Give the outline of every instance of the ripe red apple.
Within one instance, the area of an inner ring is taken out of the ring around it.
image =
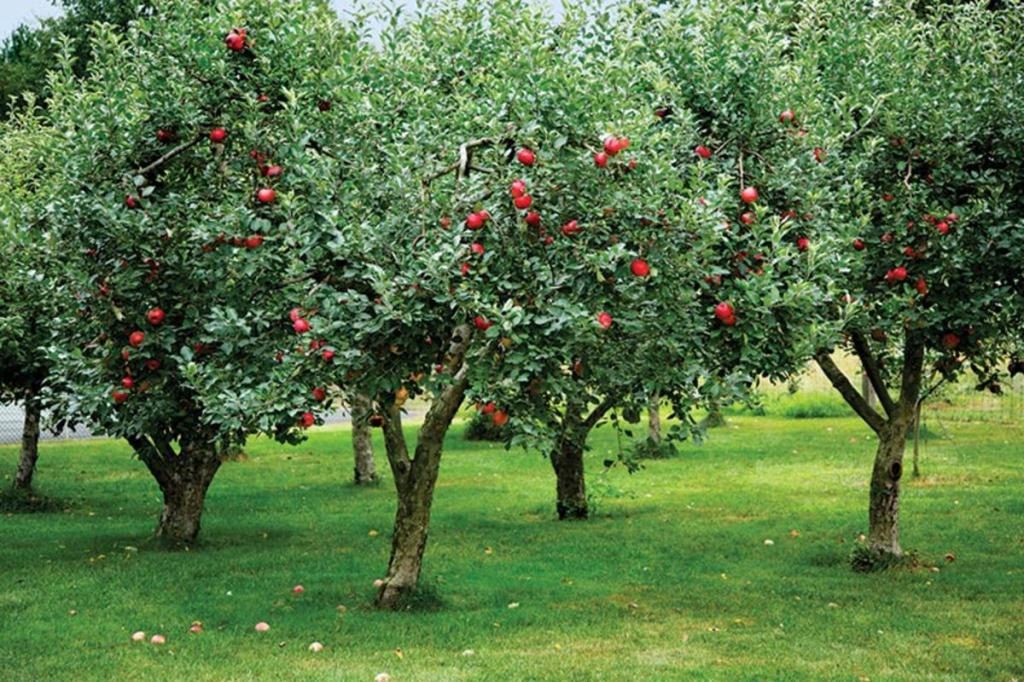
[[[636,169],[638,166],[638,161],[636,158],[632,158],[628,161],[627,165],[627,169],[631,171]]]
[[[613,318],[609,313],[605,312],[600,312],[596,317],[598,324],[604,329],[608,329],[612,326],[613,322]]]
[[[607,167],[609,161],[609,157],[607,153],[603,152],[595,153],[593,159],[596,167],[603,168]]]
[[[572,220],[562,225],[561,231],[564,236],[570,237],[578,234],[581,230],[576,220]]]
[[[510,195],[514,198],[520,197],[526,194],[527,190],[527,185],[523,180],[517,179],[512,182],[510,186]]]
[[[225,38],[225,43],[229,49],[235,52],[240,52],[244,50],[246,45],[246,33],[245,29],[232,29]]]
[[[320,387],[314,387],[312,390],[312,395],[315,401],[320,402],[324,401],[326,397],[326,392],[324,388]]]
[[[147,321],[154,326],[158,326],[162,324],[165,319],[165,313],[161,308],[157,307],[149,310],[146,314]]]
[[[961,341],[959,335],[949,332],[942,337],[942,344],[945,349],[950,350],[957,348]]]
[[[729,302],[719,302],[714,308],[714,314],[716,318],[728,326],[733,326],[735,323],[735,314],[734,307]]]
[[[526,214],[525,219],[526,223],[532,227],[538,227],[541,223],[541,215],[535,211],[531,211]]]
[[[694,153],[702,159],[710,159],[712,155],[712,151],[707,147],[703,145],[699,145],[695,148]]]
[[[523,147],[525,148],[520,149],[517,155],[517,158],[520,163],[526,166],[532,166],[536,161],[536,155],[531,149]]]
[[[903,266],[899,266],[890,270],[889,270],[885,276],[885,281],[891,284],[905,281],[908,274],[906,268]]]
[[[959,216],[955,213],[951,212],[946,216],[945,221],[948,223],[954,223],[959,220]]]
[[[480,315],[475,316],[473,321],[474,325],[477,329],[481,331],[485,331],[491,327],[492,323],[484,317]]]
[[[509,418],[508,413],[503,410],[496,410],[492,416],[492,420],[494,425],[500,428],[507,424]]]
[[[524,210],[528,208],[532,205],[532,198],[528,195],[523,195],[514,199],[514,204],[517,209]]]
[[[297,595],[299,594],[303,594],[305,590],[303,585],[300,584],[296,585],[292,588],[292,593]]]
[[[331,363],[335,355],[335,351],[328,349],[324,349],[321,354],[323,359],[326,363]]]
[[[923,296],[927,295],[928,291],[927,283],[924,277],[919,277],[916,282],[915,287],[918,293]]]
[[[471,268],[470,264],[467,262],[463,262],[460,267],[460,274],[465,277],[470,272]]]
[[[945,221],[940,221],[935,225],[936,229],[940,234],[944,236],[948,234],[950,230],[949,224]]]
[[[882,196],[883,201],[887,202],[891,202],[895,200],[895,196],[889,193],[887,193]]]
[[[302,414],[299,419],[299,425],[303,428],[309,428],[315,424],[315,417],[312,413],[307,411]]]
[[[881,242],[887,244],[894,242],[894,236],[892,232],[887,232],[882,235],[880,239]]]
[[[296,307],[289,310],[289,318],[293,323],[302,317],[302,313],[300,308]]]
[[[276,192],[271,188],[263,188],[257,191],[257,200],[261,203],[268,204],[273,203],[276,199]]]
[[[262,172],[263,175],[270,178],[275,178],[280,177],[283,173],[283,168],[279,165],[271,165],[266,167]]]
[[[748,204],[752,204],[758,201],[759,197],[759,191],[754,187],[746,187],[740,192],[740,197],[743,202]]]
[[[795,114],[791,109],[786,109],[780,113],[779,118],[779,122],[786,124],[792,124],[795,120]]]
[[[263,237],[260,235],[251,235],[244,240],[244,246],[248,249],[255,249],[261,246],[263,242]]]
[[[472,213],[467,217],[465,222],[468,229],[473,230],[477,230],[483,227],[485,220],[483,216],[479,213]]]
[[[121,390],[114,390],[111,395],[114,402],[118,404],[123,403],[129,399],[130,394],[125,391]]]
[[[489,402],[482,406],[481,411],[484,415],[490,415],[494,413],[497,408],[495,402]]]
[[[223,143],[227,136],[228,136],[228,132],[222,127],[217,127],[212,130],[209,134],[209,138],[211,142],[219,144],[219,143]]]
[[[292,326],[294,331],[298,334],[302,334],[306,333],[310,331],[310,325],[308,321],[301,318],[294,321]]]
[[[804,252],[808,250],[810,245],[810,241],[808,237],[802,236],[797,239],[796,243],[797,247],[800,252]]]
[[[130,209],[134,209],[138,208],[139,204],[138,200],[134,197],[130,195],[126,195],[124,203],[126,207]]]
[[[478,242],[475,242],[470,245],[471,252],[475,255],[482,255],[485,253],[485,249],[484,245]]]
[[[643,258],[637,258],[632,261],[630,266],[632,274],[637,277],[647,277],[650,273],[650,266]]]
[[[131,390],[134,386],[134,380],[129,376],[125,376],[121,381],[122,388]]]
[[[145,362],[145,366],[148,370],[153,371],[158,370],[161,366],[160,360],[156,359],[150,359]]]
[[[610,156],[616,156],[622,149],[620,141],[614,137],[610,137],[606,138],[603,145],[604,152]]]
[[[756,221],[756,213],[749,211],[742,213],[739,220],[746,225],[753,225]]]
[[[866,248],[866,244],[863,239],[859,238],[855,238],[852,243],[854,249],[858,251],[862,251]]]
[[[133,331],[129,336],[129,344],[133,347],[139,347],[143,342],[145,338],[145,334],[141,331]]]
[[[162,143],[170,143],[175,139],[175,135],[173,131],[165,128],[161,128],[157,130],[156,135],[157,140]]]

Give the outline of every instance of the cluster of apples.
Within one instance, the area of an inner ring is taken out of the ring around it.
[[[602,168],[608,167],[610,160],[621,152],[629,148],[630,142],[629,137],[617,137],[609,135],[605,137],[602,146],[602,151],[596,152],[593,157],[595,166]],[[637,163],[635,159],[631,159],[626,166],[632,170],[636,167]]]
[[[125,373],[120,382],[120,386],[112,391],[111,397],[115,404],[124,404],[130,397],[130,391],[136,387],[136,383],[131,373],[128,363],[131,357],[131,352],[127,348],[121,352],[125,364]],[[165,311],[159,307],[155,307],[148,310],[145,316],[148,323],[155,328],[162,325],[166,317]],[[128,337],[128,345],[133,349],[138,349],[145,343],[146,333],[138,329],[130,333]],[[146,361],[144,366],[151,371],[156,371],[162,366],[158,359],[153,358]]]
[[[505,410],[499,409],[493,401],[482,404],[478,404],[478,409],[483,415],[490,416],[494,425],[500,428],[505,426],[508,422],[509,416]]]

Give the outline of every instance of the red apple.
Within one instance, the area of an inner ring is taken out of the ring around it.
[[[126,195],[124,202],[126,207],[130,209],[134,209],[138,207],[139,203],[136,198],[130,195]]]
[[[312,389],[312,395],[315,401],[320,402],[324,401],[326,397],[326,392],[324,388],[320,387],[316,387]]]
[[[517,158],[520,163],[526,166],[532,166],[536,161],[536,155],[531,149],[523,147],[525,148],[520,149],[517,155]]]
[[[235,52],[240,52],[244,50],[246,45],[246,33],[245,29],[232,29],[225,38],[225,43],[229,49]]]
[[[124,403],[131,395],[125,391],[121,390],[114,390],[111,395],[114,402],[118,404]]]
[[[439,225],[444,229],[450,229],[452,222],[449,216],[444,216],[439,219]]]
[[[494,425],[500,428],[507,424],[509,417],[507,413],[503,410],[496,410],[492,416],[492,420]]]
[[[483,227],[485,220],[483,216],[479,213],[472,213],[467,217],[465,222],[468,229],[473,230],[477,230]]]
[[[297,320],[302,318],[302,313],[300,308],[296,307],[289,310],[289,319],[293,322],[297,321]]]
[[[786,124],[792,124],[795,120],[795,114],[791,109],[786,109],[780,113],[779,118],[779,122]]]
[[[310,325],[308,321],[301,318],[294,321],[292,326],[294,331],[298,334],[302,334],[306,333],[310,331]]]
[[[161,128],[157,130],[156,135],[157,140],[162,143],[168,143],[173,141],[175,137],[174,131],[165,128]]]
[[[702,159],[710,159],[712,155],[712,151],[707,147],[703,145],[699,145],[695,148],[694,153]]]
[[[949,224],[945,221],[939,221],[935,226],[937,231],[942,235],[947,235],[950,230]]]
[[[756,221],[756,213],[749,211],[742,213],[739,220],[746,225],[753,225]]]
[[[484,317],[480,315],[475,316],[473,321],[474,325],[477,329],[481,331],[485,331],[491,327],[492,323]]]
[[[961,339],[957,334],[951,332],[945,334],[942,338],[942,344],[945,349],[950,350],[957,348],[959,346]]]
[[[620,141],[614,137],[609,137],[605,139],[603,146],[604,152],[610,156],[615,156],[621,151],[622,147]]]
[[[326,363],[331,363],[335,355],[335,351],[328,349],[324,349],[321,354],[323,359]]]
[[[248,249],[255,249],[261,246],[263,242],[263,237],[260,235],[252,235],[244,239],[244,246]]]
[[[495,402],[489,402],[482,406],[481,411],[484,415],[490,415],[494,413],[497,408]]]
[[[862,251],[866,248],[866,244],[864,240],[860,238],[855,238],[852,243],[854,249],[858,251]]]
[[[650,273],[650,265],[643,259],[637,258],[632,261],[630,266],[632,274],[637,277],[647,277]]]
[[[523,180],[517,179],[512,182],[510,186],[510,193],[513,198],[517,198],[523,196],[527,191],[527,185]]]
[[[303,594],[305,590],[303,585],[300,584],[293,586],[292,593],[297,595],[299,594]]]
[[[810,241],[808,237],[802,236],[797,239],[796,243],[797,247],[800,252],[804,252],[808,250],[810,245]]]
[[[217,127],[212,130],[209,134],[209,138],[211,142],[216,143],[223,143],[229,133],[225,129],[221,127]]]
[[[149,310],[146,314],[147,321],[154,326],[158,326],[162,324],[165,319],[165,313],[161,308],[157,307]]]
[[[613,318],[609,313],[605,312],[600,312],[596,317],[598,324],[604,329],[608,329],[612,326],[613,322]]]
[[[261,203],[268,204],[273,203],[276,199],[276,191],[270,188],[263,188],[257,191],[257,200]]]
[[[470,245],[471,252],[475,255],[482,255],[485,253],[485,249],[484,245],[478,242],[475,242]]]
[[[524,210],[528,208],[532,205],[532,198],[528,195],[523,195],[514,199],[514,204],[517,209]]]
[[[129,344],[134,347],[139,347],[143,342],[145,338],[145,334],[141,331],[133,331],[129,336]]]
[[[906,268],[903,266],[899,266],[890,270],[889,270],[885,276],[885,281],[891,284],[905,281],[908,274]]]
[[[887,193],[882,196],[883,201],[887,202],[891,202],[895,200],[895,196],[889,193]]]
[[[576,220],[572,220],[562,225],[561,231],[564,236],[570,237],[578,234],[581,230]]]
[[[732,318],[734,324],[735,314],[734,307],[729,302],[719,302],[714,309],[714,313],[715,317],[724,323],[728,324],[728,320]],[[731,324],[727,326],[732,326]]]
[[[267,167],[263,173],[266,177],[273,178],[280,177],[283,173],[283,168],[279,165],[271,165]]]
[[[609,161],[609,157],[607,153],[603,152],[595,153],[593,159],[596,167],[603,168],[607,167]]]
[[[315,416],[310,412],[304,412],[299,419],[299,423],[300,427],[305,428],[309,428],[315,424]]]
[[[746,187],[740,192],[740,197],[743,202],[748,204],[752,204],[758,201],[759,197],[759,191],[754,187]]]
[[[460,267],[460,272],[462,276],[467,276],[471,269],[471,265],[467,262],[463,262]]]
[[[541,223],[541,215],[535,211],[531,211],[526,214],[525,219],[526,223],[532,227],[538,227]]]
[[[881,242],[887,244],[894,242],[894,236],[891,232],[887,232],[882,235],[880,239]]]
[[[124,389],[132,389],[134,386],[134,381],[129,375],[121,379],[121,384]]]
[[[919,277],[916,282],[915,287],[918,293],[923,296],[927,294],[929,290],[926,281],[924,277]]]

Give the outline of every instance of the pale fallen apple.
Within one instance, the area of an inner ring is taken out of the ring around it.
[[[763,541],[766,546],[770,546],[774,545],[774,541],[770,539],[767,539]]]
[[[317,653],[321,652],[324,648],[323,644],[319,642],[312,642],[308,648],[310,652]]]
[[[381,588],[385,585],[385,581],[382,579],[375,579],[373,583],[373,587],[377,588]]]
[[[201,622],[197,621],[193,622],[189,629],[189,632],[195,634],[199,634],[203,632],[203,626]]]
[[[304,593],[304,586],[300,584],[294,586],[292,590],[293,594],[300,594]]]
[[[376,675],[373,682],[391,682],[391,677],[387,672],[381,672]]]
[[[166,643],[166,637],[162,635],[156,634],[150,639],[150,643],[154,645],[162,645]]]
[[[269,624],[265,622],[260,622],[255,625],[255,630],[260,633],[269,632],[270,628]]]
[[[143,642],[146,638],[146,633],[143,631],[135,631],[131,636],[132,641],[137,642]]]

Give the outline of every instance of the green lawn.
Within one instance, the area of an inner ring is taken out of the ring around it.
[[[155,484],[122,444],[100,441],[43,445],[38,480],[42,492],[61,502],[53,513],[3,513],[0,544],[0,680],[309,680],[370,680],[382,670],[401,680],[675,680],[679,679],[1010,680],[1024,675],[1024,428],[981,424],[955,424],[952,439],[927,443],[923,459],[925,478],[908,486],[904,498],[904,547],[918,550],[928,567],[873,575],[852,574],[847,557],[866,524],[866,488],[873,448],[864,428],[852,419],[791,420],[735,416],[702,447],[686,446],[678,459],[650,462],[640,474],[598,473],[615,442],[612,432],[597,433],[588,464],[599,513],[588,523],[555,522],[552,473],[540,455],[450,439],[439,485],[424,578],[430,597],[418,613],[377,613],[370,606],[373,582],[386,568],[393,500],[390,483],[364,490],[350,486],[351,457],[347,430],[320,430],[301,446],[288,449],[262,440],[249,448],[250,460],[224,466],[209,495],[201,551],[177,554],[160,551],[148,540],[159,502]],[[163,648],[129,641],[135,629],[168,636]],[[0,458],[8,487],[17,451],[4,446]],[[204,634],[188,634],[193,619],[205,623]],[[327,645],[319,655],[306,651],[314,639]],[[254,632],[257,621],[270,622],[270,633]],[[298,582],[307,589],[299,598],[290,593]]]

